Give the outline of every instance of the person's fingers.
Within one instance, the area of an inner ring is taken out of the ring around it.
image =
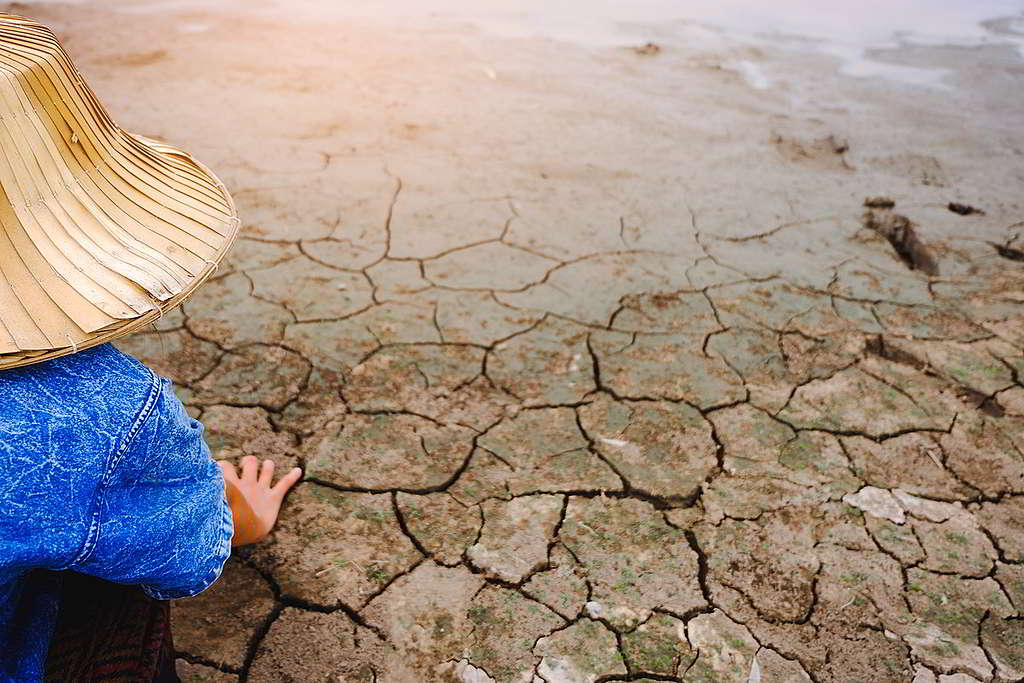
[[[302,469],[295,467],[287,473],[273,486],[272,491],[282,496],[296,484],[302,478]]]
[[[269,488],[272,481],[275,465],[273,461],[266,458],[262,463],[258,477],[258,483],[263,484]]]
[[[217,463],[221,470],[225,479],[232,482],[238,482],[238,475],[234,465],[230,461],[224,460],[217,461]]]
[[[259,459],[254,456],[248,455],[242,458],[241,463],[242,474],[241,477],[242,480],[255,480],[257,476],[257,472],[259,467]]]

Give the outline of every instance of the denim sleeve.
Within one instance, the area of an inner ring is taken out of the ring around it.
[[[233,530],[232,515],[226,500],[223,477],[202,437],[203,426],[187,414],[167,379],[162,381],[155,407],[115,469],[101,499],[99,533],[94,547],[86,559],[71,569],[118,583],[141,585],[147,594],[159,600],[192,596],[206,589],[217,580],[230,553]]]

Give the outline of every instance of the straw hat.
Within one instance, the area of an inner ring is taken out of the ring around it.
[[[29,19],[0,13],[0,370],[53,358],[115,339],[148,324],[185,300],[213,272],[237,234],[239,224],[234,204],[222,183],[207,168],[182,151],[156,141],[125,132],[112,121],[50,30]]]

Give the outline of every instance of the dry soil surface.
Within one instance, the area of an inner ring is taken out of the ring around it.
[[[120,345],[174,380],[220,458],[251,454],[306,468],[270,541],[238,554],[213,590],[174,606],[175,634],[185,681],[483,682],[728,681],[752,682],[1006,681],[1024,678],[1024,141],[1024,61],[1011,47],[907,47],[875,55],[893,65],[948,68],[943,88],[847,76],[825,54],[731,44],[693,47],[665,26],[650,29],[658,45],[590,45],[550,39],[502,37],[456,22],[343,19],[172,3],[143,6],[110,0],[89,5],[10,5],[53,26],[117,121],[128,130],[180,144],[218,172],[234,194],[245,227],[218,276],[177,312]],[[750,64],[775,74],[769,87],[754,77]]]

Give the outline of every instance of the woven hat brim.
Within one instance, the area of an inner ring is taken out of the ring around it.
[[[41,25],[23,18],[0,14],[0,370],[40,362],[113,340],[155,321],[188,298],[214,272],[238,233],[237,211],[227,189],[210,170],[184,152],[163,143],[124,132],[113,123],[51,32]]]
[[[0,371],[28,365],[72,354],[82,350],[114,341],[119,338],[138,331],[156,322],[190,298],[202,284],[215,274],[226,253],[236,238],[240,224],[236,222],[236,229],[209,265],[184,289],[177,295],[163,303],[157,308],[150,312],[135,318],[126,320],[112,326],[91,334],[84,340],[71,346],[17,354],[0,354]],[[234,202],[225,190],[225,196],[234,211]]]

